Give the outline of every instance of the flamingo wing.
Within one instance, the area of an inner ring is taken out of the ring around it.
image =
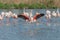
[[[41,17],[45,15],[43,14],[37,14],[32,18],[37,19]]]
[[[19,16],[17,17],[24,19],[25,20],[29,20],[29,17],[25,15],[21,14],[16,16]]]

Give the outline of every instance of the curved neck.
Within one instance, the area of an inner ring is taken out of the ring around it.
[[[32,15],[32,11],[31,9],[30,16],[30,17],[34,16]]]
[[[23,13],[25,13],[25,9],[24,7]]]
[[[59,9],[57,9],[57,13],[59,13]]]

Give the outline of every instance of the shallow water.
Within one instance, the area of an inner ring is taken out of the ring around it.
[[[0,20],[0,40],[60,40],[60,18],[59,17],[57,18],[52,18],[50,22],[48,22],[45,18],[45,17],[40,18],[42,19],[38,19],[36,23],[32,23],[26,22],[24,20],[19,18],[17,19],[10,18],[10,22],[8,23],[7,24],[7,19],[5,17],[2,21],[2,23]],[[36,11],[37,13],[37,11],[41,13],[45,13],[46,9],[32,9],[34,11],[31,13],[35,14]],[[17,13],[18,14],[24,12],[22,10],[18,9],[13,9],[11,10],[13,13]],[[2,11],[6,12],[7,11],[8,12],[10,10],[4,9],[0,9],[0,14]],[[30,12],[31,9],[27,9],[26,8],[26,12]],[[56,9],[48,9],[52,11],[55,10],[56,12]]]

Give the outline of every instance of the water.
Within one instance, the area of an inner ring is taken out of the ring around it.
[[[10,18],[10,21],[7,25],[7,19],[5,17],[2,21],[2,23],[0,20],[0,40],[60,40],[60,18],[59,17],[57,18],[52,18],[50,22],[47,21],[45,17],[40,18],[42,19],[38,19],[37,23],[32,23],[26,22],[22,19],[19,18],[17,19]],[[37,13],[37,11],[41,13],[45,13],[46,9],[31,9],[34,11],[31,13],[35,14],[36,11]],[[23,12],[23,10],[17,9],[13,9],[11,10],[14,14],[15,13],[19,14]],[[0,14],[2,11],[6,12],[7,11],[8,12],[10,10],[4,9],[0,9]],[[30,12],[30,9],[26,9],[26,12]],[[48,9],[52,11],[54,11],[52,10],[56,11],[56,9]],[[59,11],[60,11],[60,10],[59,9]]]

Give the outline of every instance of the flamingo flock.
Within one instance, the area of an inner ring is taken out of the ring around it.
[[[32,11],[32,9],[30,13],[25,12],[25,11],[21,14],[17,14],[10,11],[8,12],[1,12],[0,16],[0,20],[3,20],[5,16],[6,17],[8,22],[10,17],[11,19],[11,17],[15,19],[20,18],[24,19],[26,21],[32,22],[36,22],[37,20],[38,19],[44,16],[45,16],[46,19],[49,20],[53,17],[60,17],[60,14],[58,10],[57,11],[56,13],[55,11],[51,12],[50,10],[46,10],[46,14],[42,13],[35,12],[37,13],[33,16]]]
[[[50,10],[46,10],[46,14],[45,15],[46,19],[51,19],[53,17],[60,17],[60,14],[58,9],[56,12],[54,11],[51,12]]]

